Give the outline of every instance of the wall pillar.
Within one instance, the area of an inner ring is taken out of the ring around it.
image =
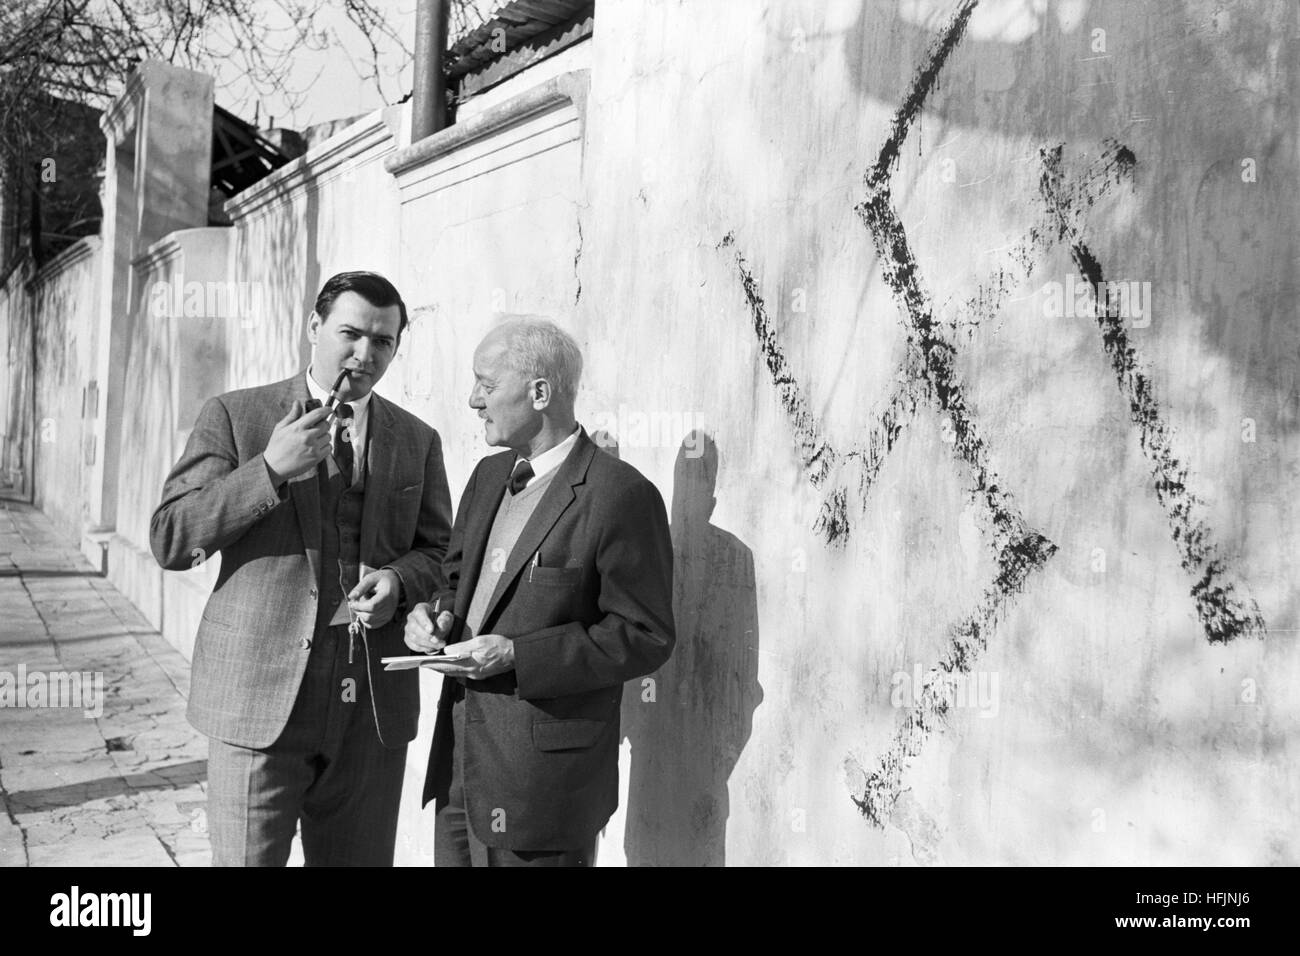
[[[85,408],[89,475],[82,549],[92,563],[102,567],[105,542],[116,526],[124,385],[132,302],[138,297],[133,287],[133,261],[155,242],[175,230],[207,226],[212,145],[213,81],[209,76],[156,61],[144,61],[131,76],[124,91],[100,119],[107,141],[103,204],[103,265],[98,310],[94,323],[96,365],[94,379],[88,383]]]

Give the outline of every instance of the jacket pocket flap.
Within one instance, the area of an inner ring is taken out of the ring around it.
[[[570,719],[564,720],[536,721],[532,727],[533,741],[537,749],[544,751],[557,751],[589,748],[595,744],[607,727],[607,721],[585,719]]]
[[[231,630],[235,629],[235,624],[231,621],[226,620],[222,616],[210,614],[208,609],[205,608],[200,619],[200,625],[215,628]]]
[[[549,586],[562,586],[575,587],[581,583],[583,571],[582,567],[567,567],[559,568],[539,566],[528,567],[527,579],[531,584]]]

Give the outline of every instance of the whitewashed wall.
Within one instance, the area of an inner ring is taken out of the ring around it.
[[[42,268],[29,290],[36,341],[36,386],[33,445],[34,503],[53,519],[61,530],[76,537],[82,526],[88,464],[101,452],[85,422],[86,385],[93,376],[94,335],[79,320],[92,311],[97,291],[101,244],[95,238],[79,240]]]
[[[161,322],[132,336],[131,369],[155,368],[149,421],[164,430],[122,456],[159,485],[188,429],[171,375],[219,339],[225,389],[277,380],[306,365],[304,323],[319,284],[339,269],[372,268],[392,276],[412,307],[412,326],[380,392],[414,410],[443,434],[454,499],[484,448],[468,399],[472,348],[499,312],[550,314],[576,331],[588,360],[579,418],[616,436],[620,455],[656,481],[672,511],[679,646],[671,663],[625,695],[624,802],[600,846],[601,863],[1130,864],[1297,863],[1296,564],[1296,354],[1296,74],[1283,57],[1297,14],[1288,4],[843,2],[655,1],[602,5],[595,38],[464,112],[456,128],[408,149],[401,109],[365,119],[233,201],[226,278],[259,284],[259,314],[225,318],[224,337]],[[1051,296],[1086,269],[1145,285],[1150,311],[1112,323],[1054,313]],[[432,822],[416,806],[438,684],[428,677],[421,734],[410,753],[398,861],[428,862]],[[156,600],[168,638],[185,648],[210,566]],[[940,714],[931,669],[943,661],[972,694]],[[146,502],[124,491],[118,536],[139,549]]]

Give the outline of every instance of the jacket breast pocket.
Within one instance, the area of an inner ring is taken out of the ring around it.
[[[526,574],[526,580],[533,585],[545,587],[565,587],[572,588],[576,587],[581,583],[583,570],[581,567],[568,567],[558,568],[534,566],[529,568]]]
[[[224,613],[220,612],[213,613],[210,608],[205,608],[200,619],[200,625],[212,628],[227,630],[233,630],[235,627],[234,621],[228,619]]]
[[[533,743],[537,749],[548,752],[586,749],[595,745],[607,727],[606,721],[585,719],[535,721],[532,728]]]

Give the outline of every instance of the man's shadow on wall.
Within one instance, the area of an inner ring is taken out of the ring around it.
[[[671,519],[676,644],[671,659],[653,675],[627,683],[622,704],[622,731],[631,744],[631,769],[624,846],[628,866],[661,865],[723,866],[726,860],[726,826],[730,811],[728,782],[751,735],[753,716],[763,697],[758,680],[759,632],[753,552],[734,535],[709,523],[715,506],[719,455],[713,439],[698,429],[684,438],[675,464]]]

